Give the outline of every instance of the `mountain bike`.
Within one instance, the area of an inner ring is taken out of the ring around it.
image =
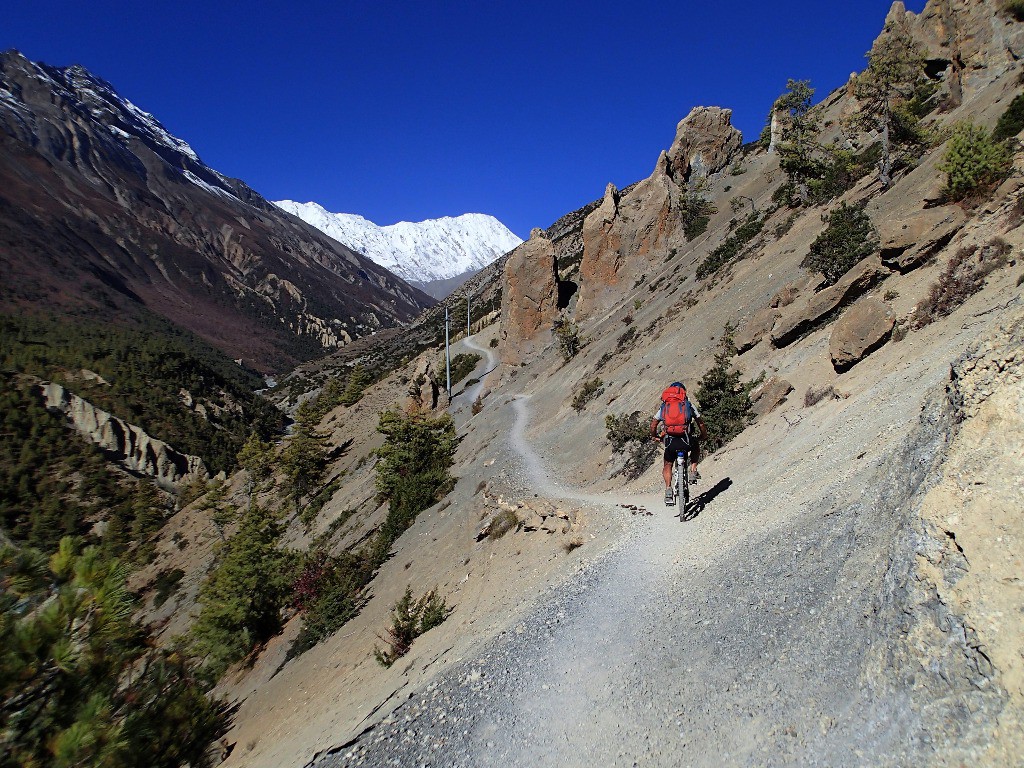
[[[687,470],[687,461],[689,450],[677,453],[676,460],[673,467],[672,480],[672,485],[674,497],[673,503],[678,504],[680,497],[682,497],[682,503],[680,506],[679,516],[684,517],[689,500],[689,480]]]

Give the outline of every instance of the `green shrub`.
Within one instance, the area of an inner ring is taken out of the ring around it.
[[[684,192],[679,199],[680,211],[683,227],[684,235],[687,241],[691,241],[706,231],[711,216],[717,213],[717,208],[698,192]]]
[[[572,401],[572,406],[575,411],[579,412],[585,408],[588,403],[596,398],[604,391],[602,378],[595,378],[582,383],[579,390],[574,397]]]
[[[461,353],[454,356],[451,360],[451,382],[453,386],[468,376],[475,369],[481,358],[480,355],[473,353]]]
[[[873,226],[863,206],[849,206],[844,202],[828,215],[826,228],[813,242],[807,255],[801,263],[802,267],[821,273],[826,278],[826,285],[832,285],[853,266],[873,252],[877,246],[877,236]]]
[[[179,569],[174,569],[170,571],[161,570],[154,581],[153,586],[155,590],[155,595],[153,601],[154,607],[158,608],[164,604],[168,598],[178,590],[181,581],[185,574],[183,570]]]
[[[497,338],[492,338],[489,343],[489,347],[494,348],[498,346],[499,342]]]
[[[653,463],[658,451],[658,444],[650,438],[650,417],[639,411],[628,414],[607,414],[605,420],[606,434],[614,453],[626,453],[625,466],[612,475],[624,474],[628,480],[638,477]]]
[[[954,129],[942,163],[938,168],[947,175],[946,194],[950,199],[959,201],[992,188],[1005,179],[1012,167],[1011,153],[1005,142],[996,141],[985,128],[968,123],[960,123]]]
[[[385,630],[386,636],[380,638],[387,643],[386,649],[374,648],[375,659],[385,668],[392,666],[395,661],[408,653],[415,639],[446,620],[454,608],[447,607],[445,600],[437,595],[435,588],[414,601],[411,587],[407,587],[403,597],[398,600],[392,608],[391,626]]]
[[[749,394],[755,384],[751,382],[745,384],[740,381],[740,372],[732,366],[737,353],[732,336],[732,328],[727,326],[715,357],[715,362],[698,383],[698,389],[701,414],[707,429],[707,438],[702,445],[709,453],[723,446],[740,433],[752,421],[751,404]]]
[[[554,323],[554,330],[564,362],[570,361],[579,352],[581,345],[578,326],[573,322],[560,318]]]
[[[747,218],[724,242],[708,254],[698,267],[696,274],[698,281],[714,274],[721,268],[739,257],[745,245],[758,235],[762,230],[767,216],[752,212]]]
[[[1019,94],[1012,101],[1000,117],[992,133],[992,140],[997,141],[1002,141],[1016,136],[1024,127],[1024,94]],[[1024,9],[1024,0],[1021,0],[1021,5]]]

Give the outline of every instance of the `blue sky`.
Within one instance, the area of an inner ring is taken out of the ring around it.
[[[551,2],[361,2],[308,0],[304,3],[150,2],[39,2],[8,4],[0,30],[0,49],[17,48],[30,58],[56,65],[83,64],[188,142],[208,165],[245,181],[269,199],[317,200],[330,210],[361,214],[381,225],[477,211],[497,216],[520,236],[601,195],[609,180],[621,187],[649,174],[660,150],[671,145],[676,124],[696,104],[733,108],[733,121],[749,142],[759,135],[766,112],[789,78],[811,79],[819,100],[865,64],[863,56],[882,25],[890,0],[860,0],[850,3],[773,0],[769,2]],[[910,0],[908,9],[920,12],[925,0]]]

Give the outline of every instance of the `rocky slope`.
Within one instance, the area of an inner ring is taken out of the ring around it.
[[[379,226],[358,215],[329,212],[315,202],[301,203],[285,200],[274,202],[278,207],[302,219],[336,240],[366,256],[413,285],[421,286],[437,298],[444,298],[471,276],[523,242],[498,220],[488,215],[472,213],[419,222],[402,222],[387,226]],[[431,283],[444,292],[430,290]]]
[[[373,262],[278,209],[241,182],[221,175],[204,164],[186,142],[170,135],[155,118],[119,96],[110,85],[80,67],[57,68],[31,62],[13,50],[0,55],[0,176],[5,181],[0,196],[0,308],[7,312],[47,308],[63,312],[82,310],[105,318],[148,310],[200,335],[231,356],[261,370],[281,370],[374,331],[409,320],[433,301]]]
[[[1024,157],[1017,151],[1012,175],[972,206],[942,200],[944,140],[935,141],[884,188],[871,168],[823,203],[783,205],[778,153],[740,142],[724,109],[699,108],[684,119],[648,178],[563,218],[474,279],[501,300],[501,313],[456,351],[498,350],[499,368],[482,359],[473,376],[481,382],[437,403],[454,414],[461,438],[452,493],[417,519],[379,570],[362,613],[336,634],[297,659],[285,659],[299,619],[221,689],[241,700],[226,766],[444,764],[457,765],[1017,765],[1024,746],[1019,545],[1024,533],[1019,426],[1024,415],[1021,356]],[[757,382],[757,418],[736,439],[704,461],[695,503],[680,519],[660,503],[660,467],[654,464],[629,481],[605,434],[605,416],[651,412],[665,383],[682,377],[697,398],[726,326],[733,327],[743,381]],[[890,15],[924,44],[938,94],[925,122],[938,134],[963,118],[991,127],[1022,89],[1018,61],[1024,28],[991,2],[932,2],[917,16],[896,5]],[[415,375],[438,358],[434,346],[382,379],[358,403],[328,412],[320,426],[341,449],[329,473],[339,484],[308,533],[293,520],[288,540],[304,547],[314,535],[336,552],[365,540],[387,513],[375,495],[372,451],[383,439],[374,429],[380,409],[405,402]],[[194,506],[175,518],[149,575],[178,566],[189,572],[176,609],[166,606],[152,615],[181,630],[217,540],[207,515]],[[841,203],[862,204],[878,234],[877,248],[830,287],[800,264]],[[435,585],[457,609],[448,621],[415,642],[409,655],[386,671],[372,659],[392,606],[410,582],[417,591]],[[944,270],[964,253],[987,274],[949,314],[923,317]],[[720,269],[698,279],[698,267],[735,234],[733,200],[762,219],[760,228]],[[714,206],[705,233],[686,238],[679,194],[700,188]],[[852,88],[841,88],[816,108],[827,139],[856,108]],[[576,326],[581,348],[566,361],[551,326],[556,321]],[[490,539],[485,527],[501,512],[515,513],[522,526]],[[593,379],[602,380],[592,400],[574,408],[575,396]],[[876,137],[855,132],[850,146],[863,151]],[[368,345],[350,363],[379,354]],[[320,382],[297,375],[298,389]]]

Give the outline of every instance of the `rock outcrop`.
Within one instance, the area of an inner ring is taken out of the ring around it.
[[[917,267],[938,251],[945,247],[966,222],[966,215],[959,206],[944,206],[939,208],[923,210],[907,218],[895,220],[886,219],[879,223],[880,234],[881,260],[887,266],[905,272]]]
[[[944,0],[939,2],[928,2],[920,14],[908,13],[903,2],[894,2],[886,19],[886,28],[899,25],[912,36],[925,53],[927,74],[943,81],[953,104],[961,104],[965,93],[977,91],[1015,67],[1024,52],[1024,26],[1014,22],[1001,3],[990,0]]]
[[[189,476],[207,477],[208,472],[201,458],[179,452],[164,442],[152,437],[140,428],[115,417],[65,389],[59,384],[50,382],[39,385],[47,408],[63,412],[75,430],[112,455],[127,469],[154,477],[160,486],[171,489]]]
[[[679,188],[673,179],[667,154],[663,150],[651,176],[638,183],[621,197],[613,184],[608,184],[602,204],[586,217],[583,227],[583,257],[580,268],[580,284],[576,315],[580,320],[593,316],[607,309],[622,292],[619,284],[636,280],[647,274],[651,252],[663,248],[667,239],[677,227]]]
[[[502,301],[500,341],[501,360],[510,365],[522,365],[541,343],[548,340],[551,328],[558,314],[558,292],[557,265],[552,242],[544,237],[541,230],[534,229],[531,238],[513,251],[506,264]]]
[[[830,314],[863,294],[892,272],[881,263],[879,256],[875,255],[865,259],[844,275],[836,284],[813,295],[805,303],[795,305],[791,311],[783,315],[775,325],[771,333],[772,344],[778,348],[784,347],[826,320]]]
[[[853,306],[837,322],[830,338],[830,355],[834,368],[839,372],[844,372],[889,340],[895,321],[895,315],[892,309],[880,299],[873,297],[866,297]]]
[[[694,177],[707,176],[725,168],[742,145],[742,134],[731,125],[731,110],[717,107],[694,107],[688,115],[678,124],[675,138],[668,154],[672,177],[679,183],[688,182]]]
[[[739,354],[741,354],[753,348],[765,335],[771,331],[775,323],[782,313],[774,307],[768,307],[757,312],[736,330],[733,340]]]
[[[793,391],[793,386],[788,380],[774,376],[772,376],[750,392],[753,413],[757,416],[763,416],[769,413],[785,401],[789,393]]]
[[[607,310],[621,292],[620,284],[643,279],[649,270],[651,253],[665,247],[668,239],[678,228],[678,198],[686,186],[725,167],[742,144],[742,135],[730,124],[731,110],[714,107],[696,107],[678,124],[675,138],[669,151],[661,153],[651,175],[621,193],[611,183],[607,186],[603,200],[585,219],[582,232],[583,252],[576,317],[583,320]]]

